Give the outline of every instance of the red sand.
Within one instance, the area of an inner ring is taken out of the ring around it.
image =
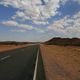
[[[0,52],[10,50],[23,47],[27,45],[16,45],[18,46],[14,45],[0,45]]]
[[[43,58],[44,66],[46,74],[46,76],[47,80],[80,80],[80,47],[69,46],[65,47],[63,46],[59,46],[51,45],[53,46],[49,45],[41,45],[42,56]]]

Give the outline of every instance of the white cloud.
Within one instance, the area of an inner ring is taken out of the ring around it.
[[[51,25],[48,27],[48,30],[56,31],[58,33],[62,33],[60,34],[66,35],[70,37],[71,36],[76,37],[80,37],[80,12],[79,12],[76,14],[71,18],[70,18],[67,16],[62,19],[56,21]]]
[[[22,19],[22,21],[24,21],[30,19],[23,11],[17,11],[15,15],[11,17],[13,18],[11,19],[16,19],[18,17]]]
[[[69,34],[73,36],[80,37],[80,13],[79,11],[76,15],[75,14],[71,20],[73,20],[69,23],[71,23],[71,26],[67,27],[66,30],[67,34]]]
[[[48,27],[48,30],[53,30],[53,31],[65,33],[64,27],[66,24],[66,22],[67,16],[62,19],[56,21],[55,20],[53,24]]]
[[[32,26],[25,24],[21,24],[15,21],[11,21],[13,20],[9,21],[3,21],[2,24],[6,26],[9,26],[22,28],[29,30],[32,30],[34,28]]]
[[[9,5],[20,10],[21,11],[17,11],[16,14],[11,18],[15,18],[13,19],[20,17],[18,18],[22,18],[22,20],[27,20],[28,19],[34,21],[34,20],[38,22],[38,21],[42,20],[41,21],[45,20],[49,18],[51,18],[51,16],[54,16],[58,13],[57,10],[60,6],[60,1],[62,3],[66,3],[66,0],[44,0],[45,4],[46,5],[42,5],[42,4],[41,0],[1,0],[0,3],[1,4],[3,4],[5,6],[9,6]]]
[[[50,23],[47,21],[35,21],[35,20],[32,22],[38,25],[43,24],[43,25],[48,24]]]
[[[1,4],[8,7],[9,5],[13,7],[18,9],[18,10],[14,16],[12,16],[13,19],[17,18],[21,18],[21,20],[32,20],[34,24],[46,24],[43,22],[49,18],[52,18],[50,17],[57,15],[55,14],[59,14],[59,12],[57,11],[60,6],[60,3],[64,5],[67,1],[70,1],[68,0],[44,0],[45,4],[43,6],[41,0],[1,0],[0,3]],[[77,2],[80,3],[80,0],[72,0]]]
[[[10,30],[13,32],[25,32],[27,30],[34,30],[40,33],[44,33],[45,31],[42,29],[35,27],[33,27],[29,25],[25,24],[21,24],[15,21],[11,21],[13,20],[9,21],[4,21],[0,23],[2,24],[9,27],[17,27],[21,30]],[[23,29],[24,29],[24,30],[23,31]]]
[[[17,22],[13,21],[5,21],[1,23],[7,26],[17,26],[19,24]]]
[[[34,29],[33,28],[32,26],[25,24],[19,24],[18,27],[30,30]]]
[[[9,30],[12,32],[21,32],[22,33],[27,31],[25,30]]]

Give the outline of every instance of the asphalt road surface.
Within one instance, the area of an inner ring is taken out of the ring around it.
[[[45,80],[45,76],[43,66],[43,64],[40,52],[39,45],[34,45],[26,47],[13,50],[9,51],[3,52],[0,53],[0,80],[34,80],[33,78],[35,73],[36,76],[35,80],[41,80]],[[36,62],[37,56],[39,59],[37,63],[37,69],[35,69]],[[36,70],[36,75],[35,72]],[[37,55],[38,54],[40,55]]]

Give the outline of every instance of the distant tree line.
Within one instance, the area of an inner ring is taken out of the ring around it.
[[[3,41],[5,42],[0,42],[0,45],[21,45],[28,44],[28,42],[22,42],[10,41]]]

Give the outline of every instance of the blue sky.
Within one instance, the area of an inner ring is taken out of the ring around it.
[[[80,38],[80,0],[49,0],[12,0],[0,0],[0,41],[14,41],[12,40],[19,41],[45,41],[51,39],[49,38],[58,37],[68,37],[73,38],[71,37],[76,37]]]

